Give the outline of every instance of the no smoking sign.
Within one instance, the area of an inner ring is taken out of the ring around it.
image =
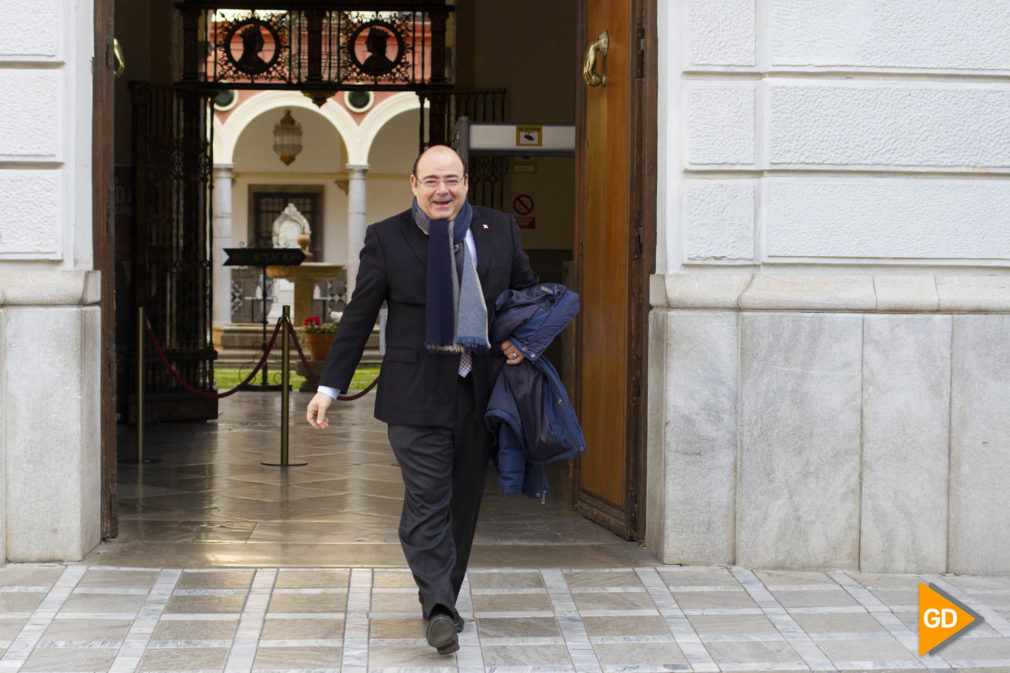
[[[533,194],[529,193],[522,193],[517,195],[513,198],[512,205],[513,213],[520,228],[525,229],[531,229],[535,228],[535,199]]]

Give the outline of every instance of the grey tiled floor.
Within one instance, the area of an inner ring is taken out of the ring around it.
[[[469,572],[458,607],[467,621],[458,654],[440,657],[424,643],[412,577],[402,568],[297,568],[199,569],[110,567],[71,565],[10,565],[0,570],[0,648],[0,671],[224,672],[285,671],[292,673],[351,671],[438,673],[492,671],[503,673],[699,671],[1010,671],[1010,578],[888,576],[841,572],[773,573],[734,567],[654,567],[578,569],[482,568]],[[921,580],[933,581],[980,610],[987,622],[933,657],[916,657],[914,586]]]
[[[880,575],[849,572],[768,572],[736,567],[664,567],[647,549],[620,539],[566,508],[564,465],[551,472],[556,495],[546,506],[520,497],[499,495],[491,474],[471,565],[458,607],[467,621],[458,654],[440,657],[424,643],[416,593],[395,537],[402,487],[382,426],[371,419],[371,399],[337,407],[329,433],[315,433],[299,422],[305,395],[293,403],[292,458],[309,460],[310,466],[283,471],[258,465],[277,456],[277,397],[242,393],[224,403],[217,423],[154,427],[146,454],[161,461],[141,467],[120,466],[120,538],[102,545],[81,564],[11,565],[0,569],[0,672],[262,672],[511,673],[710,671],[962,671],[1010,673],[1010,577]],[[917,657],[917,587],[920,581],[935,582],[982,613],[987,622],[933,657]]]

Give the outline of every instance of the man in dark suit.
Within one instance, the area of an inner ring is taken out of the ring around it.
[[[405,489],[399,532],[402,548],[418,587],[428,643],[444,655],[456,651],[462,623],[455,606],[469,558],[492,443],[483,421],[491,386],[504,363],[518,364],[525,358],[510,341],[493,345],[488,342],[488,309],[503,290],[526,288],[538,282],[520,242],[518,227],[511,215],[467,203],[468,177],[460,157],[449,147],[433,146],[419,156],[409,180],[415,197],[412,208],[367,228],[354,294],[343,314],[337,336],[324,364],[319,390],[308,405],[307,420],[316,429],[328,427],[326,411],[339,392],[346,391],[383,302],[387,303],[386,346],[375,403],[375,416],[388,424],[388,437],[401,468]]]

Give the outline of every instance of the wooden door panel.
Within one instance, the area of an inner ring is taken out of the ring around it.
[[[578,242],[577,271],[580,282],[582,307],[577,329],[577,396],[580,418],[587,441],[587,452],[578,462],[573,475],[573,505],[581,512],[627,537],[634,537],[630,497],[629,422],[631,415],[631,374],[629,366],[629,307],[631,231],[629,224],[629,21],[628,0],[589,0],[583,4],[584,18],[583,48],[606,30],[609,36],[605,86],[583,86],[577,123],[583,124],[579,133],[577,231]]]

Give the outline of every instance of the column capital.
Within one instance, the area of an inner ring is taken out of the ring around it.
[[[367,164],[347,164],[346,169],[350,172],[352,176],[356,177],[362,175],[367,172],[370,166]]]

